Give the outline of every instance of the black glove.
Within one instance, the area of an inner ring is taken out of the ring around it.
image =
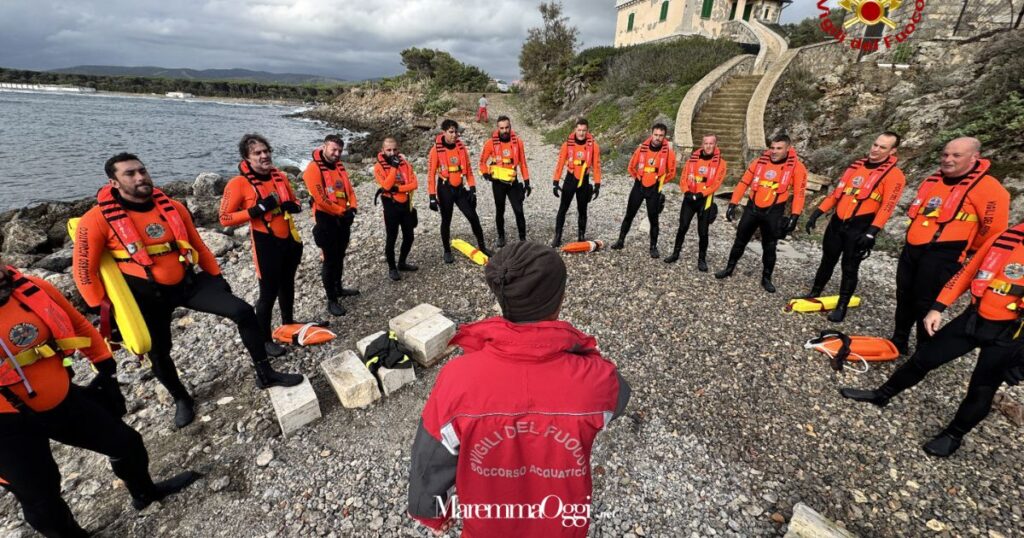
[[[435,211],[435,212],[439,210],[438,205],[437,199],[436,195],[430,195],[429,198],[429,208],[431,211]]]
[[[810,235],[816,227],[816,223],[818,219],[823,215],[823,212],[816,208],[814,209],[807,222],[805,226],[805,232]]]
[[[257,218],[261,217],[266,213],[278,207],[279,203],[278,199],[274,196],[267,197],[258,199],[256,205],[248,209],[249,218]]]
[[[281,210],[285,212],[293,214],[301,212],[301,206],[296,202],[292,201],[288,201],[280,204]]]
[[[593,184],[593,194],[592,199],[597,199],[599,195],[600,189],[600,183],[597,183]]]
[[[873,249],[876,242],[876,236],[880,229],[871,225],[865,233],[856,240],[856,247],[858,251],[867,251]]]
[[[737,204],[729,203],[726,212],[726,219],[729,223],[734,221],[737,207]]]
[[[528,198],[532,192],[532,188],[530,184],[529,180],[524,180],[524,188],[525,196]]]
[[[356,216],[358,212],[358,208],[354,207],[350,208],[346,211],[349,213],[354,217]]]
[[[469,188],[469,200],[471,204],[474,208],[476,206],[477,198],[476,192],[476,188],[477,187],[473,186]]]
[[[396,183],[392,185],[392,186],[389,190],[388,188],[388,192],[394,193],[398,193],[399,191],[399,187],[397,183]]]
[[[486,180],[492,182],[495,180],[491,174],[483,174],[482,177]]]
[[[791,215],[788,219],[785,226],[784,232],[784,236],[792,233],[797,227],[798,222],[799,218],[799,215]]]
[[[553,182],[553,193],[556,198],[559,198],[560,196],[561,189],[557,181]]]
[[[85,389],[95,397],[96,401],[105,407],[116,417],[120,418],[127,414],[126,402],[115,377],[116,373],[116,363],[112,358],[95,363],[98,373]]]

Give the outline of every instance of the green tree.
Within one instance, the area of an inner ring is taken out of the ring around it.
[[[529,29],[527,38],[524,43],[519,56],[519,66],[522,73],[524,82],[535,87],[542,104],[553,107],[558,106],[562,99],[561,83],[568,74],[569,69],[573,62],[578,39],[578,30],[568,24],[568,19],[563,16],[562,4],[557,1],[540,3],[539,8],[543,22],[542,27]]]

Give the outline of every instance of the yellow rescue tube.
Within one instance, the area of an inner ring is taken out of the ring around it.
[[[491,166],[491,176],[495,179],[505,182],[513,182],[516,178],[516,172],[514,168],[503,167],[499,166]]]
[[[469,243],[460,239],[455,239],[451,241],[451,246],[469,258],[470,260],[479,265],[485,265],[488,261],[488,256]]]
[[[100,277],[108,298],[112,304],[113,316],[123,340],[122,345],[131,352],[137,355],[145,355],[151,348],[151,340],[149,332],[136,301],[127,284],[116,262],[107,250],[100,257]],[[69,235],[74,242],[79,218],[73,218],[68,220],[67,226]]]
[[[803,298],[791,299],[784,309],[785,312],[796,312],[807,313],[827,311],[835,309],[838,303],[839,297],[838,295],[813,298]],[[859,306],[861,301],[858,296],[852,296],[848,306],[853,307]]]

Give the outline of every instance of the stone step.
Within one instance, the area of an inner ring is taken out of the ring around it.
[[[412,383],[416,381],[416,377],[414,369],[411,364],[408,368],[401,368],[391,369],[382,367],[378,369],[377,374],[383,387],[384,396],[390,397],[395,392],[404,386]]]
[[[365,407],[380,399],[381,395],[378,387],[376,378],[370,372],[356,353],[350,350],[346,350],[339,355],[321,363],[321,368],[338,397],[342,405],[347,408],[360,408]]]
[[[300,429],[305,425],[318,419],[322,416],[315,392],[308,378],[304,376],[302,383],[292,387],[283,387],[275,386],[268,389],[269,396],[283,436],[287,437]]]
[[[409,348],[413,358],[421,365],[425,367],[433,366],[437,362],[447,353],[449,340],[456,334],[456,324],[442,315],[436,314],[413,327],[405,332],[404,337],[401,341]]]
[[[402,342],[407,331],[423,321],[437,314],[443,313],[441,309],[432,305],[424,303],[417,306],[409,310],[390,320],[389,326],[391,330],[395,331],[397,338]]]
[[[725,124],[734,125],[744,125],[746,117],[745,114],[739,113],[721,113],[703,112],[703,111],[696,116],[696,121],[703,123]]]

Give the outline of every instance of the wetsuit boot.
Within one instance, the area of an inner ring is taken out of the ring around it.
[[[288,351],[285,347],[271,340],[264,343],[265,350],[268,356],[273,357],[279,357],[284,355]]]
[[[189,396],[176,399],[174,400],[176,410],[174,418],[174,422],[176,429],[182,429],[193,421],[195,417],[194,408],[194,400]]]
[[[725,268],[715,273],[714,275],[716,279],[723,279],[732,276],[736,266],[736,262],[730,261]]]
[[[652,244],[650,247],[650,257],[656,259],[660,257],[660,253],[658,248],[656,244]]]
[[[498,236],[496,243],[495,243],[497,248],[502,248],[506,245],[506,241],[504,233],[499,233]]]
[[[621,232],[616,242],[612,244],[610,248],[616,250],[620,250],[624,248],[624,243],[625,237]]]
[[[766,273],[762,275],[761,285],[764,290],[769,293],[775,293],[777,290],[771,280],[771,274]]]
[[[342,283],[343,279],[343,271],[339,276],[336,288],[336,293],[337,297],[347,297],[358,296],[360,293],[358,289],[354,289],[345,288]]]
[[[154,483],[147,477],[148,483],[141,492],[137,491],[131,493],[133,507],[137,510],[142,510],[154,502],[162,500],[168,496],[177,493],[181,491],[202,477],[202,474],[192,471],[185,471],[174,476],[169,479]]]
[[[962,443],[962,436],[959,436],[947,429],[922,446],[923,450],[930,455],[938,457],[948,457],[957,451]]]
[[[556,249],[560,247],[562,242],[562,228],[556,228],[554,238],[551,244],[551,247]]]
[[[443,253],[443,262],[446,264],[450,264],[454,263],[454,259],[453,255],[451,251],[446,249]]]
[[[840,296],[836,307],[827,317],[828,321],[835,323],[843,322],[847,313],[850,297],[846,296]]]
[[[581,230],[579,231],[578,232],[578,241],[582,242],[585,241],[585,231]]]
[[[393,268],[395,269],[389,269],[388,276],[392,281],[400,281],[402,278],[397,268]]]
[[[256,384],[259,389],[266,389],[274,386],[289,387],[301,384],[304,378],[301,374],[295,374],[278,372],[273,369],[268,361],[261,361],[254,364],[256,375]]]
[[[857,401],[870,403],[879,407],[884,407],[889,404],[891,398],[897,394],[897,391],[887,384],[883,384],[878,390],[865,390],[849,388],[841,388],[839,392],[845,398]]]
[[[329,299],[327,304],[329,313],[334,316],[344,316],[347,312],[344,306],[339,303],[337,299]]]

